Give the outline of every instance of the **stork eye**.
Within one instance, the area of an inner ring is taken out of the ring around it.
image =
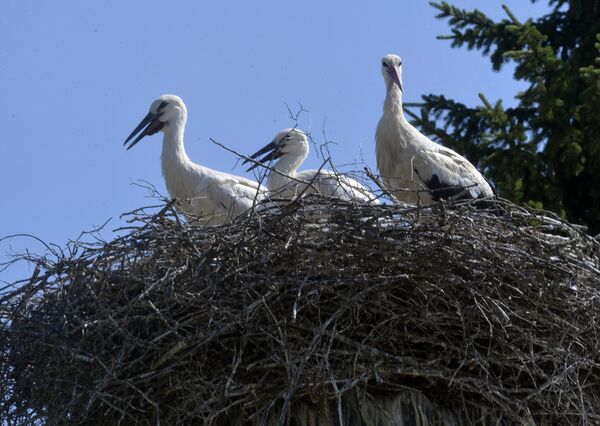
[[[168,102],[165,101],[161,102],[161,103],[158,108],[158,110],[160,110],[164,108],[168,105]]]
[[[382,62],[382,64],[384,68],[388,68],[388,64],[386,62]]]

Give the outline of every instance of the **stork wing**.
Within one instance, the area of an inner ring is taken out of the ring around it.
[[[221,172],[210,170],[210,173],[205,173],[199,184],[195,191],[195,196],[190,202],[193,207],[193,211],[197,211],[206,212],[206,216],[212,217],[212,223],[221,223],[246,211],[252,207],[254,203],[260,201],[264,196],[266,189],[257,182],[241,177]]]
[[[462,198],[476,198],[492,196],[493,192],[491,187],[475,167],[469,161],[452,150],[439,145],[432,148],[420,151],[420,155],[416,156],[413,166],[415,172],[419,178],[432,193],[433,200],[458,196]]]
[[[357,201],[375,204],[381,204],[376,195],[359,182],[347,176],[326,170],[308,170],[297,174],[296,178],[309,182],[313,182],[313,187],[322,195],[350,201]]]

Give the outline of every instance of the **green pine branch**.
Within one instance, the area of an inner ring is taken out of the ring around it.
[[[437,17],[448,21],[451,34],[438,38],[451,40],[451,47],[474,49],[490,57],[493,69],[497,71],[509,60],[515,64],[514,78],[527,83],[527,87],[514,95],[518,106],[505,108],[501,99],[491,103],[484,94],[479,94],[481,103],[475,106],[468,106],[441,95],[424,95],[421,103],[408,105],[408,114],[414,124],[435,140],[465,155],[496,184],[501,195],[514,201],[551,209],[576,222],[587,224],[594,233],[600,232],[600,106],[600,0],[546,0],[550,8],[550,13],[536,19],[520,20],[508,7],[502,6],[507,17],[496,23],[479,10],[469,11],[455,7],[446,1],[430,3],[439,12]]]

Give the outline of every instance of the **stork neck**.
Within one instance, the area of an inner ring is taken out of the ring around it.
[[[296,174],[297,170],[307,156],[296,156],[288,154],[281,157],[273,167],[274,171],[270,172],[268,185],[270,189],[275,190],[288,184]]]
[[[164,134],[162,156],[164,166],[165,161],[186,163],[190,161],[185,151],[184,142],[184,125],[174,125],[170,124],[165,127]]]
[[[185,152],[184,143],[184,123],[174,123],[167,125],[164,129],[163,145],[161,158],[162,168],[162,172],[165,179],[167,188],[171,196],[175,198],[182,198],[189,195],[180,193],[186,186],[181,184],[191,167],[191,161]]]
[[[397,84],[391,83],[388,88],[386,97],[384,105],[384,114],[392,114],[400,117],[405,120],[403,110],[402,93]]]

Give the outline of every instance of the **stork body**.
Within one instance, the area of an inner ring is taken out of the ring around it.
[[[264,163],[277,159],[268,176],[268,188],[271,196],[289,199],[302,195],[317,193],[323,196],[350,201],[379,204],[377,196],[359,182],[346,176],[338,174],[328,170],[314,170],[296,171],[308,156],[309,150],[308,139],[304,133],[298,129],[287,128],[277,134],[272,142],[251,156],[251,158],[256,158],[268,152],[259,162]],[[254,164],[249,170],[254,168],[259,164]]]
[[[433,142],[408,122],[403,113],[402,104],[401,59],[395,55],[388,55],[382,59],[382,73],[386,84],[387,94],[384,104],[384,111],[376,129],[376,152],[378,168],[387,189],[400,201],[414,204],[429,205],[436,201],[453,197],[474,199],[494,196],[493,190],[490,185],[474,166],[466,159],[452,150]]]
[[[174,95],[163,95],[151,104],[149,113],[127,139],[125,144],[132,140],[135,135],[142,131],[131,143],[127,149],[131,148],[145,136],[154,134],[159,131],[164,133],[161,159],[162,171],[168,191],[171,197],[178,200],[188,220],[204,224],[222,224],[234,217],[248,210],[265,195],[266,189],[254,181],[241,177],[211,169],[192,162],[187,155],[184,146],[184,131],[187,118],[187,109],[182,100]]]

